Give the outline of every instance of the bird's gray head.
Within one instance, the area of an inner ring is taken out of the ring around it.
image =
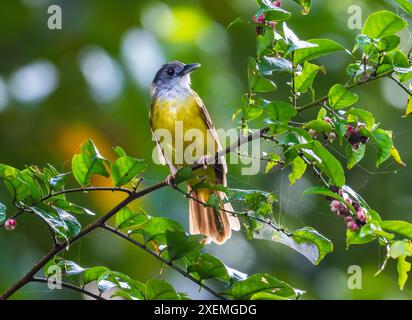
[[[191,72],[200,67],[201,65],[197,63],[189,64],[185,64],[179,61],[175,61],[164,64],[157,73],[153,81],[152,86],[152,97],[160,92],[168,92],[173,90],[180,91],[190,89],[191,81],[190,76]]]

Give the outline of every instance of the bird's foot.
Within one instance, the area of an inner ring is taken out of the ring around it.
[[[166,179],[166,183],[170,188],[175,189],[176,189],[176,185],[177,187],[175,180],[175,175],[173,174],[169,174]]]
[[[202,165],[204,169],[206,169],[210,163],[209,162],[208,160],[209,156],[207,155],[205,155],[201,157],[196,161],[197,164]]]

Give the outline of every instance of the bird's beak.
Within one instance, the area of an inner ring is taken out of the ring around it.
[[[202,66],[200,65],[202,64],[196,63],[192,63],[194,64],[186,64],[183,69],[182,74],[182,76],[184,76],[190,73],[196,69]]]

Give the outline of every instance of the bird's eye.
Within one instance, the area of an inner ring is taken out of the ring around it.
[[[167,74],[170,76],[174,76],[175,72],[174,69],[171,68],[167,70]]]

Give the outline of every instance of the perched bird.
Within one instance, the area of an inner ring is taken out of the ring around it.
[[[184,64],[178,61],[174,61],[163,65],[157,73],[153,81],[151,90],[152,102],[150,113],[150,125],[158,147],[160,161],[168,166],[173,177],[177,170],[187,165],[192,165],[194,161],[188,160],[180,154],[194,144],[195,148],[200,154],[193,155],[198,163],[219,151],[221,147],[216,130],[206,108],[198,94],[191,89],[191,72],[200,67],[200,64]],[[192,196],[189,202],[189,222],[191,234],[205,234],[207,243],[214,242],[218,244],[222,244],[231,237],[232,230],[240,230],[239,220],[228,212],[233,212],[231,204],[226,201],[221,210],[217,208],[204,206],[211,196],[219,197],[222,201],[227,199],[223,192],[213,190],[209,188],[191,188],[200,182],[206,182],[212,185],[226,185],[227,165],[223,157],[209,166],[206,162],[204,167],[196,170],[196,178],[188,180],[188,189]],[[184,141],[184,135],[194,130],[202,135],[196,135],[195,141]],[[155,133],[161,130],[170,132],[172,139],[160,141],[161,137]],[[176,141],[182,141],[183,149],[177,145]]]

